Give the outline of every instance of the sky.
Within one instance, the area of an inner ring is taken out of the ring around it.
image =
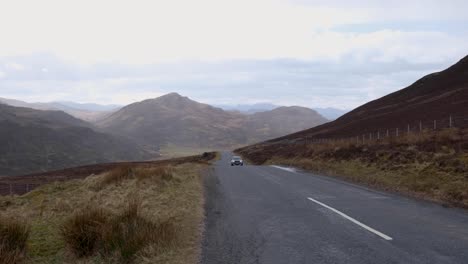
[[[0,97],[10,98],[33,102],[64,101],[88,102],[104,104],[126,104],[175,92],[208,104],[244,104],[268,102],[280,105],[300,105],[310,107],[328,107],[350,109],[405,87],[427,74],[445,69],[468,54],[468,1],[456,0],[355,1],[351,0],[186,0],[159,1],[155,0],[82,0],[78,1],[56,0],[0,0]]]

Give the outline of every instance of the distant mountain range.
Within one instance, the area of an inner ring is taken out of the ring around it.
[[[232,105],[224,104],[214,105],[228,111],[237,111],[242,113],[251,114],[259,112],[269,111],[282,106],[269,103],[257,103],[253,104],[244,104]],[[338,109],[329,107],[330,108],[311,108],[316,111],[321,115],[329,120],[334,120],[341,116],[347,112],[347,110]]]
[[[113,109],[119,106],[103,106],[91,104],[78,104],[70,102],[32,103],[8,99],[0,99],[0,175],[13,175],[44,171],[80,165],[123,160],[139,160],[158,157],[158,150],[167,145],[194,148],[229,148],[274,138],[322,124],[328,121],[314,110],[302,107],[280,107],[270,110],[248,114],[239,112],[228,111],[194,101],[175,93],[171,93],[161,97],[131,104],[119,109]]]
[[[59,102],[55,102],[55,103],[71,108],[88,111],[105,112],[110,112],[115,111],[122,107],[121,105],[110,104],[106,105],[91,103],[79,103],[68,101],[57,101]]]
[[[329,107],[327,108],[312,108],[315,110],[319,113],[326,118],[330,120],[334,120],[349,112],[349,110],[345,110],[334,108]]]
[[[176,93],[172,93],[161,97],[140,102],[129,105],[110,115],[96,123],[102,130],[135,139],[141,144],[152,146],[158,146],[170,144],[193,147],[229,147],[256,142],[321,124],[329,121],[313,110],[301,107],[280,107],[270,111],[256,113],[249,115],[243,113],[228,111],[191,100]]]
[[[39,110],[59,110],[67,113],[77,118],[87,121],[94,122],[104,117],[114,111],[121,107],[117,105],[84,104],[72,102],[64,102],[34,103],[28,103],[23,101],[17,100],[12,99],[0,98],[0,103],[18,107],[25,107],[34,109]]]
[[[14,175],[52,170],[81,165],[123,160],[140,160],[157,156],[144,150],[132,141],[124,138],[99,132],[91,124],[71,116],[62,111],[36,110],[29,108],[15,107],[0,103],[0,175]]]

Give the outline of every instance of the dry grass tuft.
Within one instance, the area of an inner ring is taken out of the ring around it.
[[[109,216],[105,211],[100,208],[92,206],[79,211],[72,216],[67,220],[65,222],[62,227],[61,232],[63,238],[70,251],[76,256],[80,258],[90,256],[94,254],[100,241],[102,229],[107,224]]]
[[[134,166],[130,165],[121,165],[121,166],[114,169],[104,175],[100,183],[101,187],[103,187],[110,184],[119,183],[126,179],[133,178],[135,173],[133,172],[135,171]]]
[[[166,166],[156,166],[158,167],[146,168],[140,168],[136,169],[134,174],[139,183],[140,182],[141,182],[148,179],[153,179],[158,178],[155,180],[161,180],[166,182],[172,180],[174,171],[172,167]]]
[[[103,246],[103,254],[110,256],[117,256],[121,261],[126,262],[132,261],[139,252],[144,248],[151,245],[162,248],[168,245],[175,240],[176,234],[176,229],[173,223],[168,221],[158,222],[152,222],[140,214],[140,204],[135,201],[130,201],[126,209],[120,214],[113,217],[103,230],[102,242]]]
[[[172,243],[176,238],[176,228],[172,219],[158,222],[152,222],[141,214],[141,202],[137,199],[131,199],[124,210],[117,214],[113,214],[97,207],[89,207],[76,213],[65,222],[61,231],[62,236],[71,253],[78,258],[84,258],[99,254],[105,259],[114,259],[119,262],[126,263],[131,262],[142,249],[150,245],[157,248],[162,249]]]
[[[9,264],[20,263],[24,260],[26,253],[27,244],[26,243],[30,233],[30,229],[29,225],[17,219],[10,218],[6,218],[2,217],[0,220],[0,264]]]

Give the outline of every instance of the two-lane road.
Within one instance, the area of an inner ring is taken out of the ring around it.
[[[232,153],[223,153],[221,160],[215,165],[214,170],[206,179],[206,228],[204,236],[202,260],[202,264],[237,263],[293,264],[298,263],[354,263],[358,264],[373,263],[468,263],[468,213],[464,210],[445,208],[439,205],[372,190],[327,177],[300,172],[289,171],[279,167],[257,166],[231,167],[229,163]]]

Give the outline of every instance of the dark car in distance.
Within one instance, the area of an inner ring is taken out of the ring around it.
[[[231,166],[240,166],[238,165],[243,166],[244,164],[242,158],[238,156],[233,156],[231,160]]]

